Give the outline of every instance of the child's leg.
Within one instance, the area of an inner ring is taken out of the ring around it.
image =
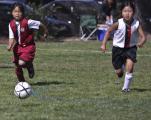
[[[19,66],[22,67],[26,67],[28,71],[29,75],[29,78],[33,78],[35,73],[34,70],[33,63],[31,62],[26,62],[22,60],[19,60]]]
[[[21,59],[20,62],[21,64],[20,65],[25,66],[25,68],[27,68],[29,74],[29,78],[33,78],[35,73],[34,73],[34,67],[33,67],[33,63],[32,62],[34,60],[34,57],[35,57],[35,50],[36,50],[36,48],[34,44],[33,45],[26,46],[25,48],[21,48],[21,52],[23,53],[19,57]],[[24,61],[21,61],[21,60],[24,60]],[[25,63],[24,61],[26,61]]]
[[[123,49],[117,47],[113,47],[112,52],[112,63],[116,73],[119,79],[120,78],[122,77],[124,72],[123,65],[125,64],[125,60],[123,58]]]
[[[24,68],[25,66],[26,68],[26,62],[20,59],[19,59],[18,63],[20,67]]]
[[[34,69],[33,63],[31,62],[27,62],[26,65],[29,75],[29,78],[33,78],[35,74]]]
[[[122,77],[124,72],[122,68],[120,69],[115,70],[116,73],[119,79],[120,78]]]
[[[122,67],[121,69],[119,69],[115,70],[116,74],[117,74],[118,78],[115,82],[115,84],[119,84],[121,80],[121,79],[123,76],[124,71]]]
[[[22,68],[25,67],[25,62],[22,60],[18,60],[18,65],[16,62],[16,68],[15,69],[18,80],[18,81],[22,82],[26,80],[25,79],[24,77]]]
[[[22,67],[21,67],[18,65],[16,65],[15,72],[16,70],[16,75],[18,79],[18,81],[22,82],[26,81],[25,80],[23,73]]]
[[[128,91],[130,87],[131,82],[133,77],[133,73],[134,63],[131,59],[127,59],[126,62],[126,71],[124,84],[122,90],[126,90],[128,93]]]

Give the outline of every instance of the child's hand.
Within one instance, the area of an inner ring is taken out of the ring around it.
[[[102,52],[105,52],[106,50],[106,45],[102,44],[100,48]]]
[[[137,47],[142,48],[143,46],[143,44],[142,43],[138,43],[137,46]]]
[[[14,39],[9,39],[9,44],[8,42],[7,50],[10,51],[12,50],[16,42],[16,40]]]
[[[48,35],[49,34],[45,33],[39,38],[43,41],[46,41],[46,39]]]
[[[8,46],[7,49],[9,51],[13,50],[12,49],[11,46]]]
[[[48,34],[46,33],[42,36],[45,38],[47,38]]]

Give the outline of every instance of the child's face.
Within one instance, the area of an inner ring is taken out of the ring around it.
[[[130,21],[133,17],[134,12],[133,9],[129,6],[127,6],[125,7],[124,8],[122,11],[122,15],[123,17],[126,21]]]
[[[18,21],[22,18],[22,13],[19,7],[16,7],[12,12],[13,18]]]

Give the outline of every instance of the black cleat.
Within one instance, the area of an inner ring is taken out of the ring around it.
[[[122,91],[123,93],[127,93],[130,92],[130,89],[123,89]]]

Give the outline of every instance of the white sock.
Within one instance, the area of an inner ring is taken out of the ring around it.
[[[127,89],[129,89],[132,79],[133,75],[132,77],[132,73],[130,73],[126,72],[125,77],[124,85],[122,89],[122,90]]]

